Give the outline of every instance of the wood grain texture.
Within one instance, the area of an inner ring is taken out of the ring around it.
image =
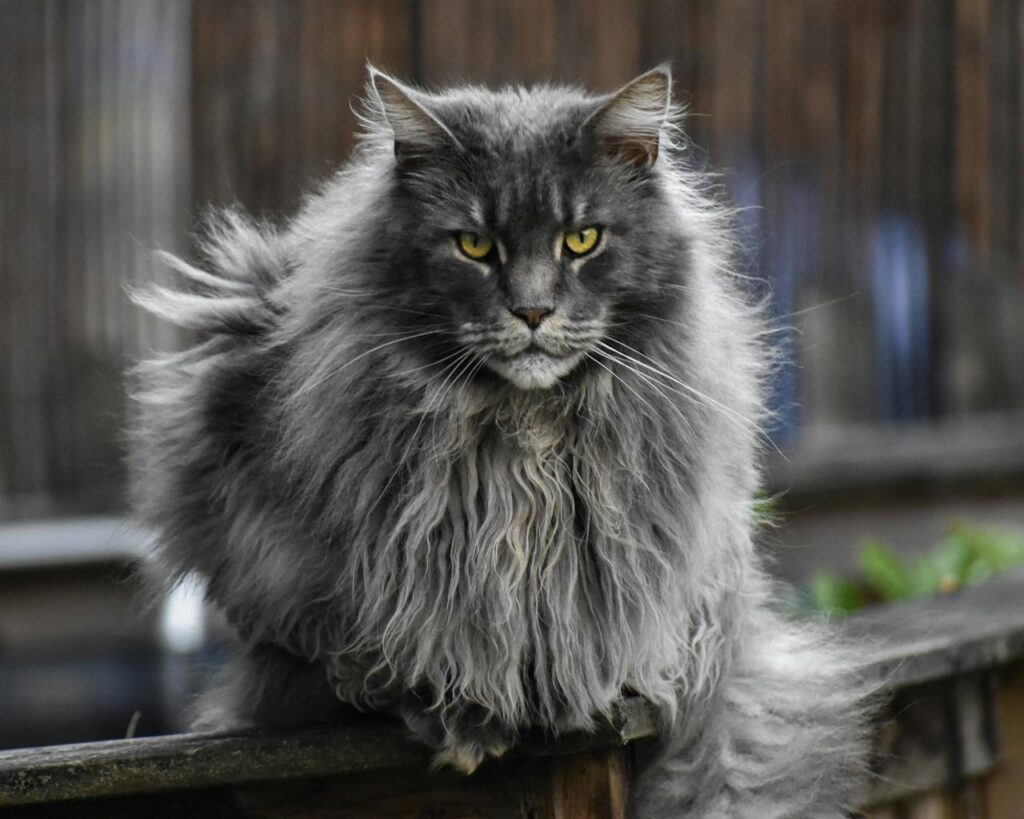
[[[538,814],[538,819],[625,819],[626,796],[628,779],[624,751],[618,750],[612,753],[592,753],[579,755],[564,764],[552,768],[550,815]]]
[[[154,794],[5,808],[3,816],[15,819],[119,819],[123,817],[230,817],[234,819],[436,819],[623,819],[629,771],[622,748],[547,757],[520,757],[487,763],[469,778],[447,771],[432,773],[423,768],[338,775],[329,777],[259,782]]]
[[[956,95],[958,112],[956,133],[957,191],[960,217],[981,264],[987,263],[991,249],[991,213],[990,188],[991,176],[989,130],[991,112],[988,68],[990,27],[990,0],[956,0]]]
[[[345,0],[341,3],[318,0],[296,3],[285,0],[256,0],[250,3],[224,3],[213,0],[197,0],[192,9],[193,52],[192,170],[196,210],[212,204],[240,204],[276,219],[295,208],[310,183],[331,173],[347,155],[353,143],[356,120],[351,108],[363,88],[367,60],[403,76],[412,70],[411,20],[407,0]]]
[[[1024,811],[1024,666],[1006,677],[1002,682],[998,699],[998,730],[1003,751],[1000,763],[984,784],[984,796],[988,816],[997,819],[1015,816]]]
[[[427,748],[408,740],[404,728],[396,722],[353,717],[349,724],[322,731],[209,735],[194,734],[0,752],[0,807],[15,805],[219,786],[247,782],[347,776],[402,769],[425,771],[431,758]],[[649,705],[635,697],[620,702],[607,723],[598,725],[595,732],[567,734],[555,741],[543,736],[526,737],[509,755],[509,759],[550,757],[611,748],[656,734],[657,722]]]

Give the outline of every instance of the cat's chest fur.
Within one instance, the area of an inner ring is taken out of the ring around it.
[[[497,569],[495,580],[526,594],[545,575],[555,571],[567,551],[586,553],[586,536],[575,523],[578,516],[585,517],[585,501],[581,496],[580,477],[573,468],[580,461],[575,426],[571,423],[538,422],[533,427],[511,429],[493,424],[482,429],[452,463],[447,484],[449,503],[447,522],[458,539],[465,538],[464,548]]]
[[[418,470],[421,483],[409,487],[388,541],[402,570],[391,575],[391,609],[386,617],[362,622],[366,639],[375,631],[389,660],[410,685],[426,684],[482,704],[516,722],[522,719],[581,724],[612,702],[623,686],[648,687],[651,694],[671,672],[673,653],[665,651],[665,635],[652,628],[664,614],[651,610],[661,601],[657,562],[645,558],[650,545],[637,542],[641,529],[627,519],[629,511],[614,491],[616,480],[589,449],[587,437],[572,418],[509,419],[499,416],[463,429],[458,445],[444,461],[434,458],[432,470]]]

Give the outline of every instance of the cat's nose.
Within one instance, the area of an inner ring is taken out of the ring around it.
[[[538,327],[543,318],[552,313],[554,308],[542,307],[517,307],[512,310],[513,314],[525,321],[530,328],[534,329]]]

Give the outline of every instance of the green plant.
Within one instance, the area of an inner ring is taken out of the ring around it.
[[[1024,564],[1024,533],[979,527],[957,521],[949,531],[926,555],[911,561],[903,559],[882,543],[870,540],[862,545],[859,557],[860,576],[848,579],[831,573],[820,573],[813,578],[808,594],[811,607],[831,615],[847,614],[871,603],[911,599],[942,593],[950,593],[967,584],[979,582],[1008,569]]]

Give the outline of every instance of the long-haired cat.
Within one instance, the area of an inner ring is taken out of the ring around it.
[[[346,704],[396,714],[445,762],[467,771],[506,749],[527,726],[586,728],[627,689],[660,705],[664,718],[662,749],[642,777],[631,808],[635,817],[839,817],[856,796],[862,759],[862,689],[823,632],[779,617],[752,541],[766,355],[762,324],[733,273],[728,213],[686,159],[667,68],[657,68],[604,97],[566,88],[414,90],[371,68],[361,142],[351,161],[281,229],[229,211],[210,223],[201,263],[167,259],[192,285],[182,291],[154,290],[140,298],[153,311],[203,334],[201,344],[140,367],[133,461],[138,511],[159,535],[159,556],[170,579],[198,572],[246,646],[201,704],[199,726],[286,725],[340,718]]]

